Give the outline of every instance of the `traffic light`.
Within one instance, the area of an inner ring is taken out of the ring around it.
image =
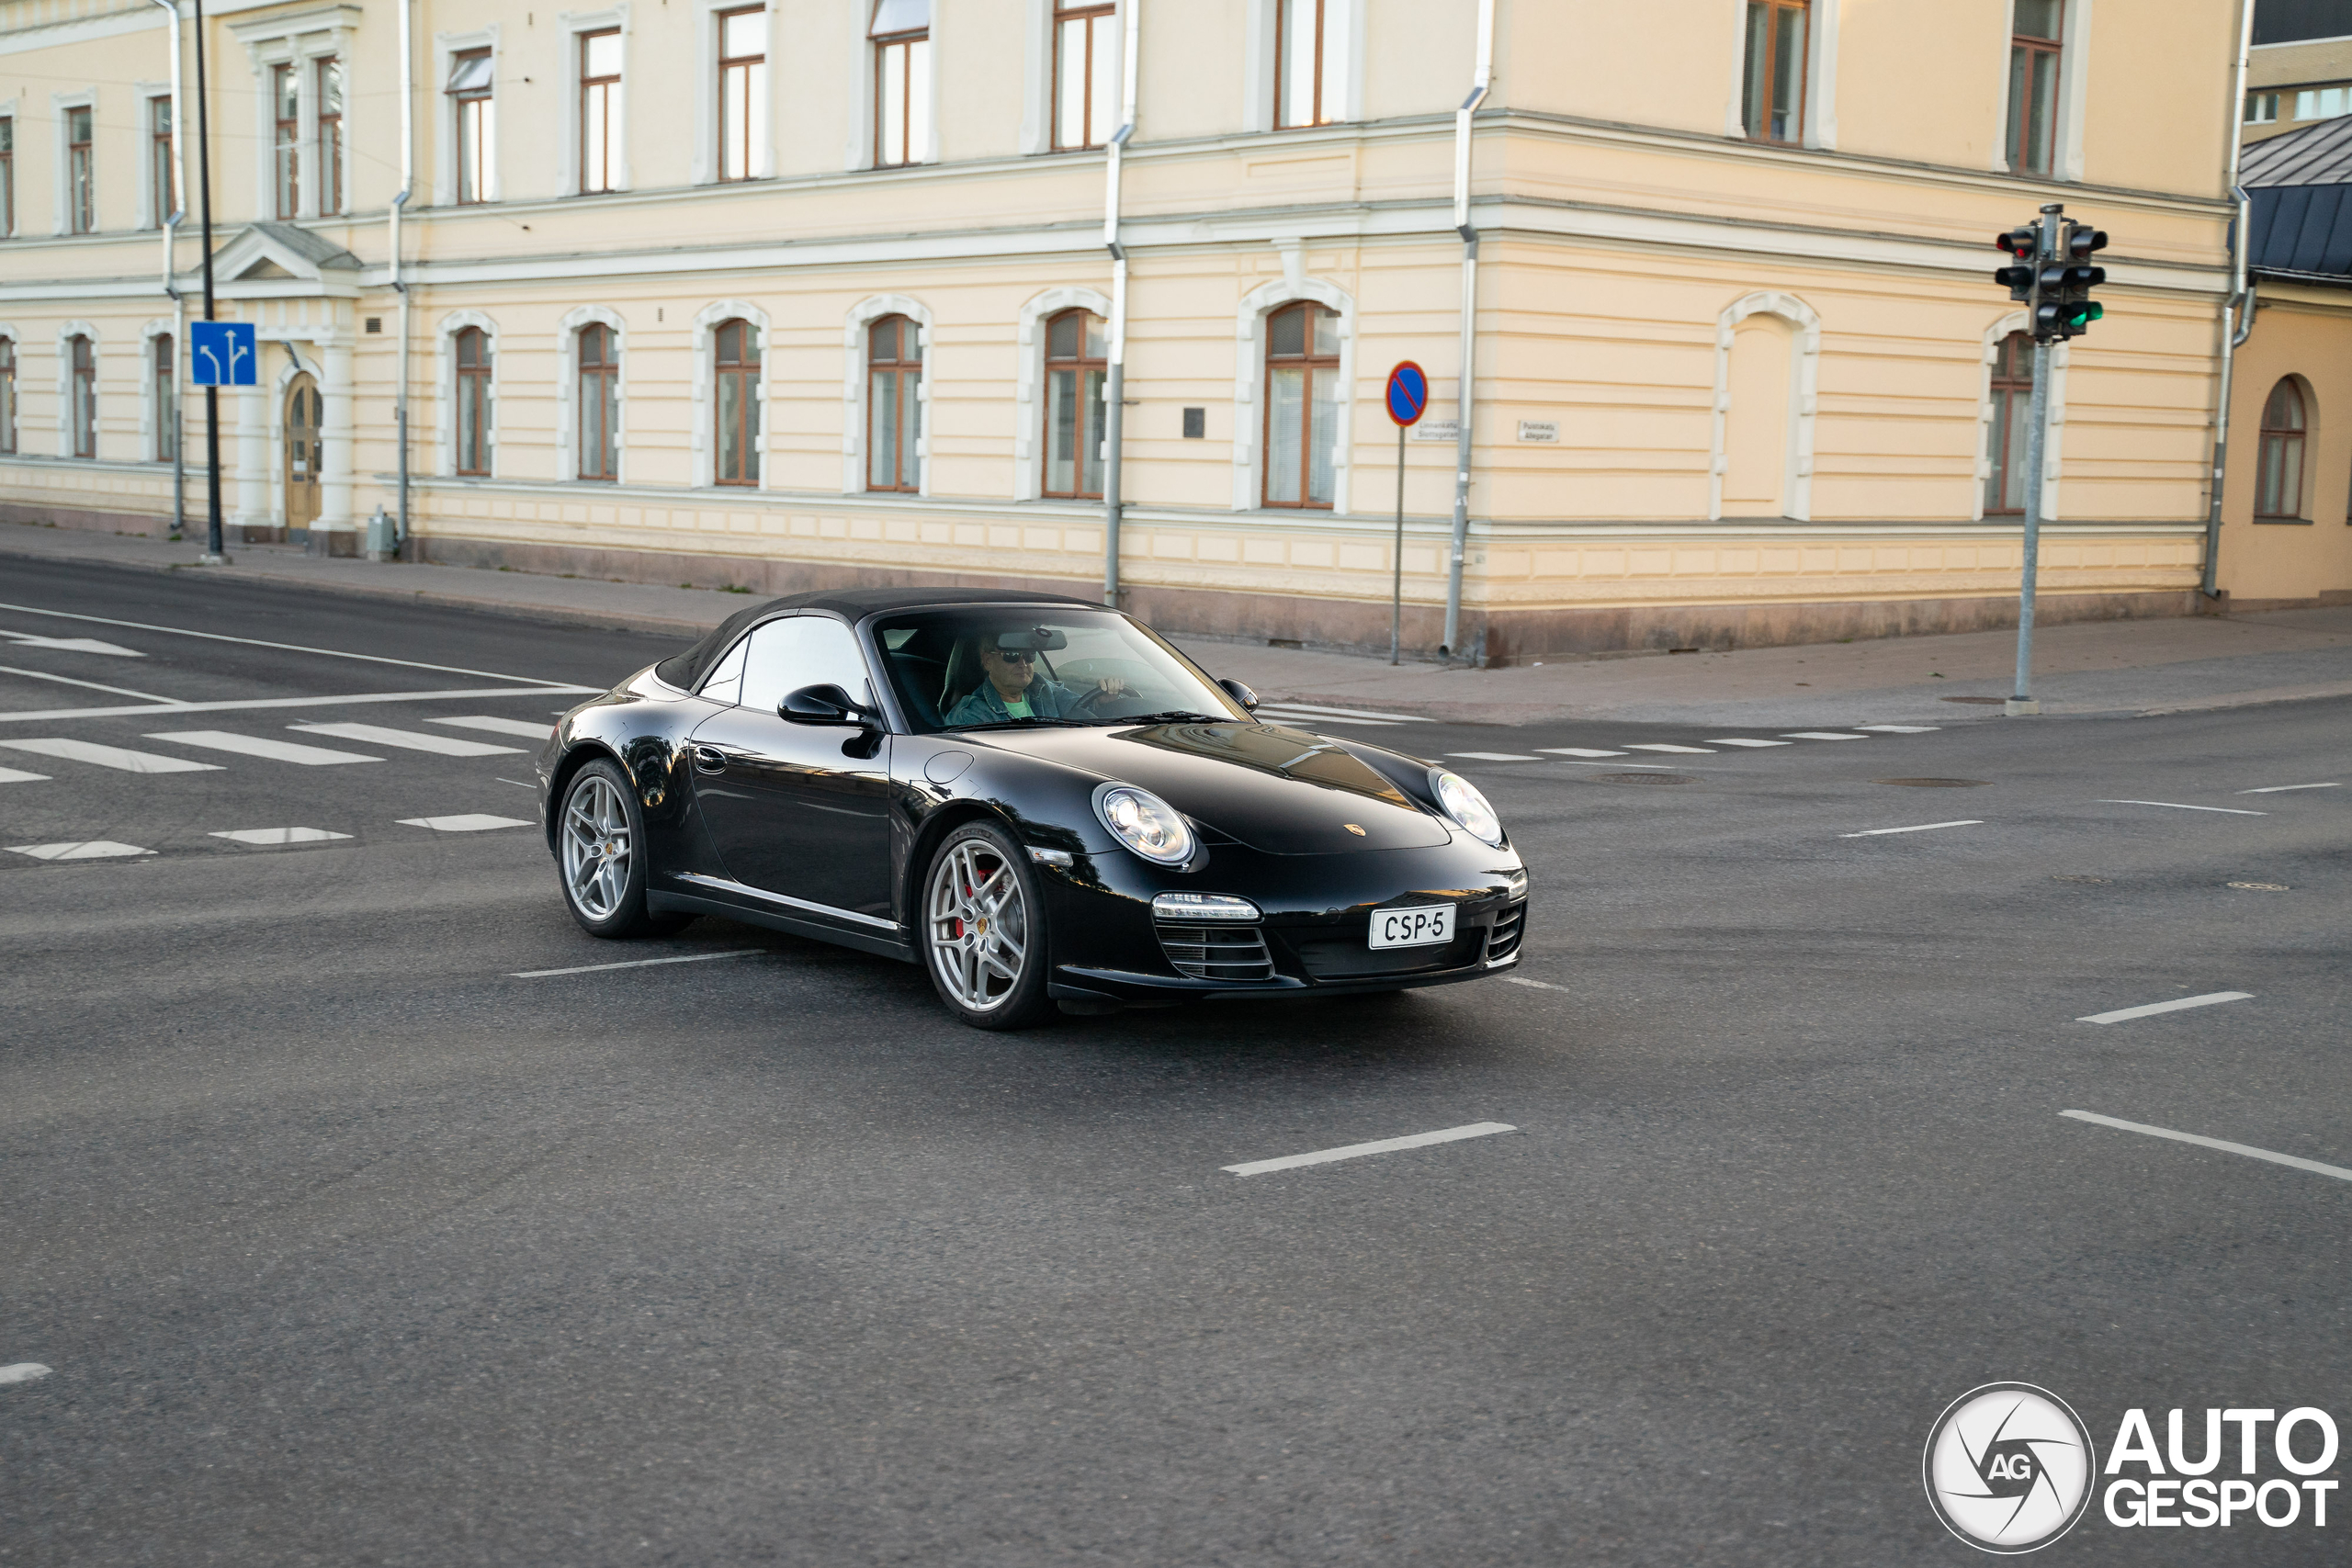
[[[2018,264],[1996,269],[1993,275],[1995,282],[2009,288],[2012,301],[2024,302],[2031,298],[2034,269],[2029,265],[2038,247],[2037,229],[2032,226],[2024,226],[1996,236],[1996,246],[2010,254]]]
[[[2061,270],[2057,323],[2062,336],[2072,337],[2085,334],[2090,324],[2104,318],[2103,305],[2090,299],[2090,290],[2107,281],[2105,268],[2090,264],[2087,258],[2109,244],[2107,232],[2070,220],[2062,245],[2066,263]]]

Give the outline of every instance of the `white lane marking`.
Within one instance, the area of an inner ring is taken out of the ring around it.
[[[21,782],[38,782],[49,780],[51,776],[0,766],[0,784]]]
[[[1622,756],[1626,754],[1621,750],[1565,747],[1535,749],[1544,754],[1581,758],[1602,758]]]
[[[309,766],[377,762],[380,758],[266,738],[251,737],[218,730],[149,733],[143,738]]]
[[[457,673],[519,683],[542,691],[594,691],[535,678],[372,655],[264,640],[145,623],[0,603],[0,610],[189,637],[447,673]]]
[[[214,831],[207,835],[250,845],[264,846],[348,840],[353,835],[306,827],[274,828]]]
[[[1868,735],[1840,732],[1783,732],[1785,737],[1792,739],[1837,740],[1857,740],[1869,739]]]
[[[1361,728],[1395,728],[1397,721],[1341,717],[1327,715],[1288,712],[1262,705],[1253,712],[1253,717],[1272,720],[1278,723],[1292,723],[1302,727],[1329,725]]]
[[[1756,739],[1719,738],[1709,740],[1709,745],[1753,749],[1777,747],[1791,745],[1791,741]]]
[[[154,854],[154,851],[108,840],[85,841],[18,846],[9,846],[9,852],[45,861],[65,861],[89,859],[135,857]]]
[[[2130,804],[2173,808],[2242,815],[2267,815],[2267,813],[2238,808],[2228,808],[2146,800],[2103,800],[2098,803],[2113,804]]]
[[[1629,750],[1668,753],[1690,754],[1716,754],[1707,748],[1667,743],[1628,743]]]
[[[221,771],[219,765],[67,739],[42,739],[0,742],[0,747],[111,768],[130,773],[152,774],[197,771]]]
[[[731,950],[726,952],[694,954],[572,967],[511,973],[508,977],[526,978],[556,976],[660,965],[695,963],[752,954],[764,950]]]
[[[1848,839],[1860,837],[1907,833],[1973,825],[1983,825],[1983,819],[1962,819],[1938,823],[1868,830],[1859,832],[1840,834],[1839,837]]]
[[[2235,991],[2224,991],[2138,1006],[2077,1018],[2075,1021],[2108,1024],[2133,1019],[2219,1004],[2242,999],[2250,999],[2253,994]]]
[[[145,714],[175,715],[436,700],[478,700],[491,697],[548,694],[548,691],[594,695],[596,688],[578,686],[472,689],[341,694],[337,695],[205,702],[168,702],[151,705],[0,712],[0,723],[138,716]]]
[[[403,819],[398,819],[401,825],[416,826],[441,832],[469,832],[534,825],[527,821],[482,813],[470,813]]]
[[[0,665],[0,672],[97,691],[152,703],[177,705],[177,700],[153,694],[66,677],[48,672]]]
[[[529,783],[499,777],[494,781],[529,789],[536,789],[537,786]]]
[[[1503,976],[1504,982],[1534,988],[1539,988],[1555,992],[1569,993],[1569,988],[1556,985],[1521,976]]]
[[[1941,727],[1882,724],[1852,726],[1857,730],[1893,734],[1911,734],[1935,732]]]
[[[433,716],[426,721],[443,726],[545,740],[553,734],[554,726],[548,723],[487,716]]]
[[[1262,706],[1278,708],[1286,711],[1389,722],[1406,723],[1436,721],[1423,716],[1373,710],[1355,710],[1300,703],[1277,701],[1261,704]]]
[[[1618,762],[1612,763],[1568,759],[1563,759],[1563,765],[1596,767],[1608,767],[1621,771],[1656,771],[1663,773],[1673,773],[1692,768],[1690,764],[1645,764],[1632,762]],[[1713,771],[1702,768],[1698,771]]]
[[[502,754],[524,754],[518,748],[353,722],[300,723],[287,727],[299,732],[321,734],[373,744],[457,757],[471,757]]]
[[[0,628],[0,637],[19,647],[63,651],[76,651],[134,658],[144,658],[144,653],[112,643],[88,637],[59,638]]]
[[[2337,787],[2343,787],[2340,783],[2316,783],[2302,784],[2262,787],[2237,791],[2241,795],[2249,795],[2287,792]]]
[[[1534,755],[1485,751],[1447,752],[1447,756],[1463,759],[1498,761],[1541,761]]]
[[[1238,1176],[1250,1176],[1278,1170],[1304,1167],[1517,1131],[1514,1125],[1487,1122],[1418,1134],[1363,1143],[1309,1153],[1239,1164],[1220,1168]]]
[[[2236,1154],[2352,1182],[2352,1169],[2253,1146],[2133,1122],[2078,1110],[2061,1111],[2060,1115],[2095,1124]]]
[[[38,1362],[24,1362],[0,1366],[0,1385],[9,1385],[32,1382],[52,1374],[52,1369]]]

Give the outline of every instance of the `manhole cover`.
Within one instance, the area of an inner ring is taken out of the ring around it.
[[[1691,776],[1659,773],[1605,773],[1589,775],[1599,781],[1618,784],[1650,785],[1673,785],[1685,784],[1698,781]]]
[[[2052,880],[2062,883],[2082,885],[2108,885],[2111,879],[2091,875],[2052,875]]]
[[[1999,696],[1947,696],[1938,700],[1948,703],[1972,705],[2003,705],[2008,700]]]
[[[2257,882],[2241,882],[2227,883],[2228,887],[2238,890],[2263,891],[2286,891],[2290,889],[2288,885],[2283,885]]]
[[[1939,788],[1976,787],[1988,785],[1990,782],[1958,778],[1913,777],[1883,779],[1872,781],[1884,785],[1913,787]]]

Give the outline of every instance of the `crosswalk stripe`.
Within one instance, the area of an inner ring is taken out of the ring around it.
[[[144,856],[155,853],[153,850],[108,840],[83,841],[8,847],[10,852],[49,861],[55,861]]]
[[[21,782],[38,782],[49,780],[50,776],[0,766],[0,784]]]
[[[220,730],[199,730],[194,731],[149,733],[143,738],[309,766],[377,762],[380,758],[289,742],[269,738],[250,737]]]
[[[1629,743],[1628,749],[1659,752],[1687,754],[1713,754],[1708,748],[1666,743]]]
[[[458,757],[482,756],[499,754],[522,754],[520,748],[462,739],[456,738],[352,722],[291,724],[288,728],[300,732],[328,735],[366,743]]]
[[[428,722],[449,727],[522,737],[544,740],[552,735],[554,727],[548,723],[487,716],[433,717]]]
[[[304,827],[289,827],[213,831],[207,835],[250,845],[266,846],[347,840],[351,838],[350,834]]]
[[[1297,712],[1262,705],[1252,715],[1258,718],[1308,727],[1333,725],[1350,727],[1394,728],[1400,722],[1396,720],[1346,717],[1317,713]]]
[[[1446,752],[1451,757],[1470,760],[1503,761],[1537,761],[1538,757],[1527,754],[1482,751]]]
[[[477,831],[533,825],[526,821],[481,813],[474,813],[399,819],[401,825],[416,826],[436,831],[447,832]]]
[[[1720,738],[1709,740],[1710,745],[1747,748],[1766,748],[1790,745],[1790,741],[1752,739]]]
[[[1606,758],[1624,755],[1624,751],[1583,748],[1563,747],[1535,749],[1548,754],[1583,758]]]
[[[1337,716],[1398,723],[1436,722],[1423,716],[1373,710],[1355,710],[1293,702],[1274,701],[1261,704],[1263,707],[1325,716]]]
[[[135,773],[153,774],[197,771],[220,771],[220,765],[66,739],[40,739],[0,741],[7,749],[98,765]]]
[[[1890,734],[1912,734],[1934,732],[1941,727],[1937,727],[1908,725],[1874,724],[1854,726],[1855,729]]]
[[[1858,734],[1839,732],[1785,732],[1787,738],[1793,739],[1840,740],[1868,739],[1868,736]]]

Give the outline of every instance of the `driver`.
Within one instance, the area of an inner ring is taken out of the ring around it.
[[[1036,672],[1038,653],[1032,648],[1001,646],[1012,641],[1039,640],[1035,633],[987,638],[978,654],[984,678],[978,686],[955,705],[943,721],[947,727],[995,724],[1027,718],[1062,718],[1100,698],[1123,695],[1126,683],[1117,677],[1104,677],[1082,694]]]

